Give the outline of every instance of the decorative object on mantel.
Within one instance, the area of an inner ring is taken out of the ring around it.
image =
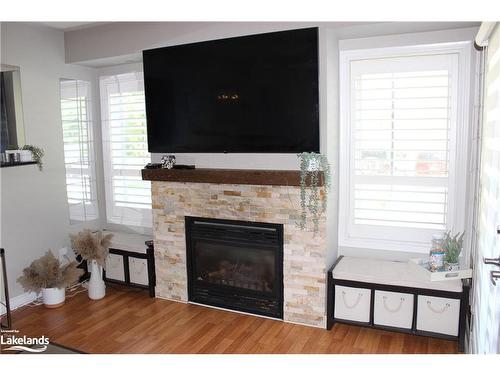
[[[461,233],[460,232],[452,236],[450,231],[445,231],[443,238],[443,248],[445,251],[445,269],[449,271],[454,271],[460,269],[459,261],[459,257],[463,246],[463,240],[465,232]]]
[[[27,291],[31,291],[37,293],[41,291],[44,305],[48,308],[56,308],[62,306],[65,300],[65,291],[66,287],[70,286],[77,282],[83,271],[77,268],[78,263],[74,261],[62,266],[59,260],[53,255],[51,251],[47,251],[45,255],[31,263],[31,265],[23,270],[23,274],[17,280],[23,287]]]
[[[77,254],[81,256],[85,260],[90,261],[91,265],[91,276],[88,285],[88,292],[89,298],[95,300],[102,299],[105,295],[105,285],[103,279],[103,270],[109,251],[113,234],[109,234],[103,235],[101,231],[94,233],[90,230],[86,229],[76,235],[70,235],[72,247]]]
[[[161,163],[149,163],[143,168],[148,169],[157,169],[162,168],[162,167]]]
[[[175,155],[163,155],[161,158],[162,169],[163,168],[168,169],[172,169],[176,163],[176,159]]]
[[[314,233],[317,233],[319,229],[318,225],[320,215],[326,211],[328,193],[330,186],[330,166],[325,155],[312,152],[305,152],[297,155],[300,161],[300,184],[301,190],[300,195],[301,213],[299,225],[300,229],[305,229],[307,221],[307,210],[312,216],[312,220],[314,227]],[[319,180],[319,174],[323,172],[325,189],[323,194],[319,194],[318,184]],[[310,187],[309,199],[307,199],[307,187]],[[321,210],[318,208],[321,200]]]

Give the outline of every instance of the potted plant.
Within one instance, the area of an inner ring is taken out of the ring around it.
[[[330,186],[330,166],[327,159],[324,155],[312,152],[305,152],[297,155],[300,162],[300,195],[301,213],[299,225],[300,229],[305,229],[307,221],[307,212],[311,214],[315,235],[319,229],[319,218],[322,213],[326,211],[327,201],[327,197]],[[318,186],[321,172],[323,174],[325,190],[324,194],[320,194]],[[309,189],[309,197],[307,195]]]
[[[21,149],[21,161],[35,161],[37,164],[40,171],[44,170],[43,169],[43,166],[42,159],[44,155],[44,151],[43,149],[33,145],[24,145]],[[24,155],[23,157],[23,152],[25,153],[29,153],[29,155]]]
[[[444,250],[445,254],[444,261],[445,259],[445,268],[449,271],[454,271],[460,269],[459,262],[459,258],[463,245],[463,239],[465,232],[461,233],[458,233],[453,236],[451,235],[451,231],[446,231],[443,236],[442,241],[442,246]]]
[[[103,235],[101,231],[93,232],[87,229],[75,235],[70,235],[72,246],[75,252],[85,260],[90,262],[91,276],[88,285],[88,292],[89,298],[95,300],[102,299],[105,295],[105,285],[103,279],[103,271],[106,259],[109,253],[109,248],[113,234]]]
[[[16,145],[8,145],[5,152],[7,155],[12,154],[19,154],[19,158],[18,162],[26,162],[35,161],[37,164],[40,171],[43,171],[43,166],[42,159],[44,155],[44,151],[43,149],[33,145],[26,145],[19,147]]]
[[[66,287],[70,286],[77,282],[83,271],[77,268],[77,262],[74,261],[62,266],[59,260],[53,255],[51,251],[47,251],[45,255],[31,263],[31,265],[23,270],[23,274],[17,280],[23,287],[27,291],[32,291],[36,293],[42,293],[43,302],[46,308],[56,308],[62,306],[65,300],[65,291]]]

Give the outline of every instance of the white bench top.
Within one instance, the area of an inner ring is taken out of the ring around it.
[[[430,281],[415,271],[408,263],[382,260],[348,257],[344,256],[332,271],[333,278],[339,279],[381,284],[447,291],[454,292],[462,292],[462,284],[461,280]]]
[[[145,241],[152,240],[152,236],[122,232],[114,231],[103,230],[103,235],[111,233],[114,235],[111,241],[110,248],[113,248],[132,252],[141,253],[146,253],[147,246],[145,245]]]

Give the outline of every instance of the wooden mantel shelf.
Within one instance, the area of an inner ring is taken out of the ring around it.
[[[208,169],[201,168],[197,169],[142,169],[142,179],[152,181],[188,182],[193,183],[204,183],[244,185],[263,185],[286,186],[300,186],[300,171],[294,170],[260,170],[238,169]],[[318,186],[324,186],[323,172],[321,174],[318,182]]]

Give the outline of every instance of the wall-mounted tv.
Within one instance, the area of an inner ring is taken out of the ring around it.
[[[159,153],[278,153],[319,152],[318,63],[318,28],[304,29],[276,32],[174,46],[143,51],[143,57],[149,151]]]

